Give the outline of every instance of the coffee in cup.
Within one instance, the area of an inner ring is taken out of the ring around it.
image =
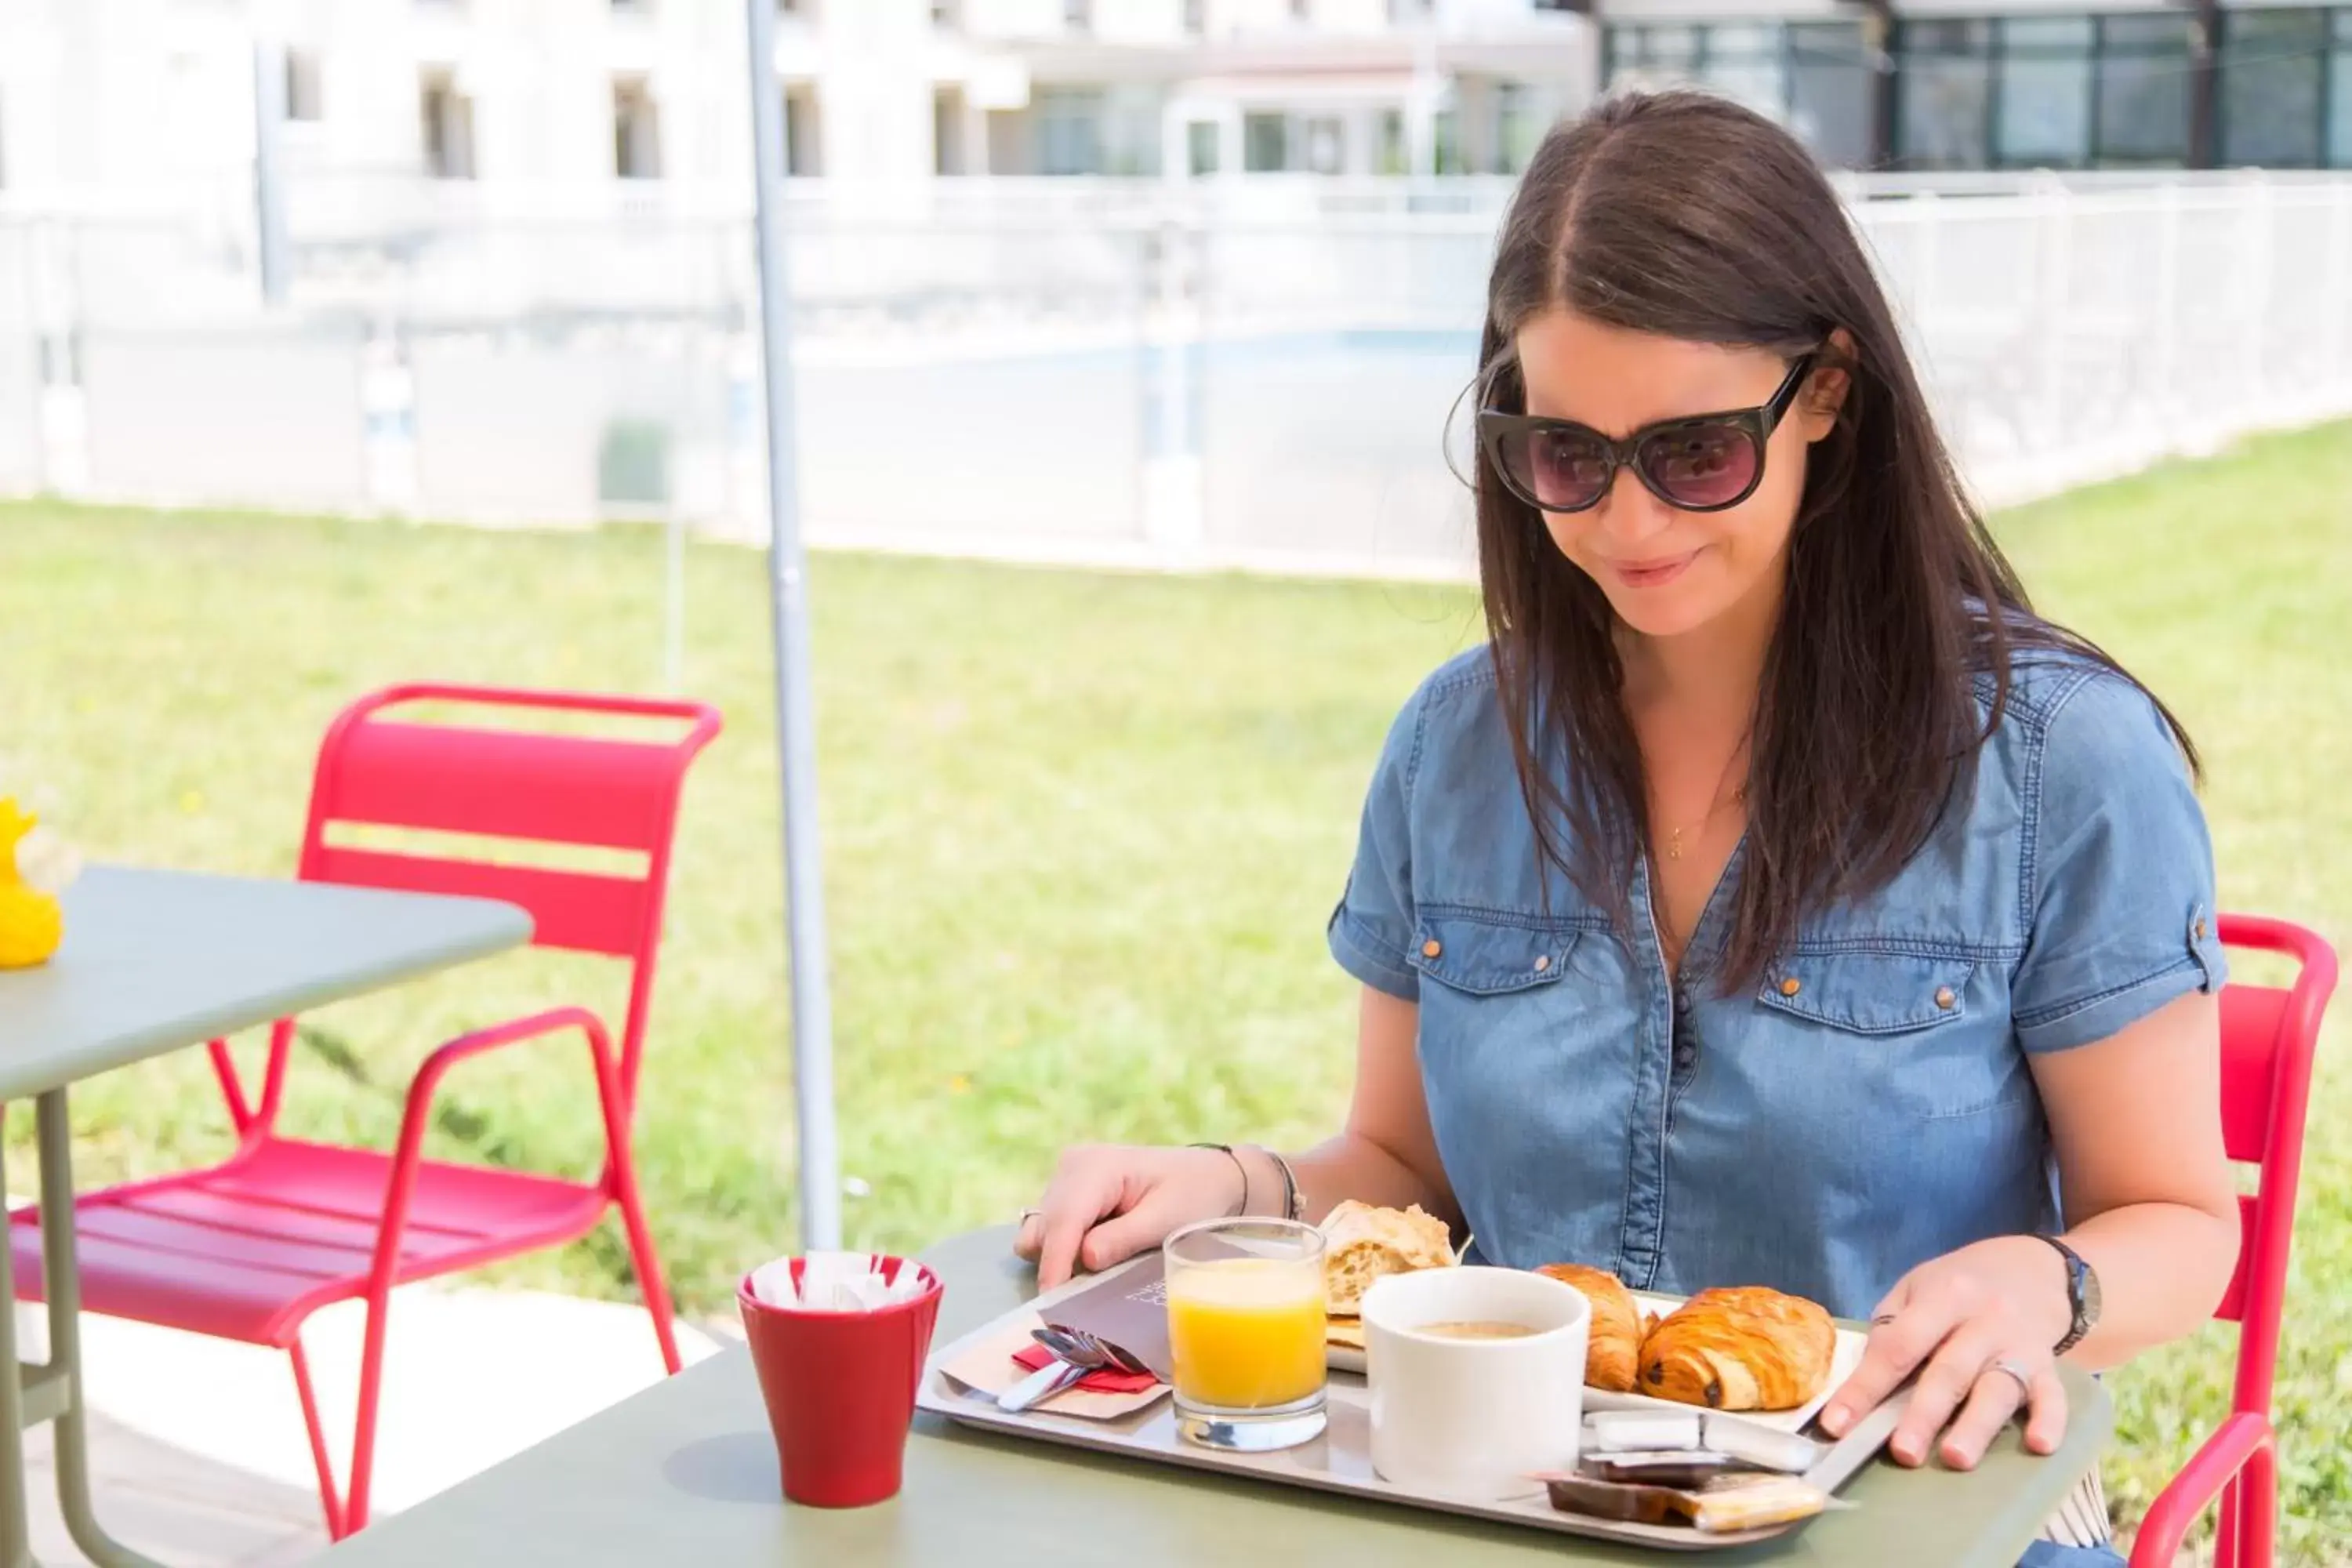
[[[1584,1295],[1559,1280],[1530,1272],[1472,1265],[1389,1276],[1375,1282],[1363,1297],[1372,1464],[1383,1480],[1419,1490],[1482,1501],[1542,1493],[1533,1473],[1573,1468],[1578,1451],[1590,1308]]]

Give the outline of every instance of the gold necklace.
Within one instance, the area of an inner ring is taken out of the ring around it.
[[[1687,830],[1695,832],[1704,830],[1726,805],[1736,805],[1744,802],[1745,792],[1744,785],[1734,790],[1727,802],[1718,798],[1698,822],[1691,825]],[[1678,826],[1668,829],[1667,859],[1677,860],[1683,858],[1683,837],[1686,828]]]

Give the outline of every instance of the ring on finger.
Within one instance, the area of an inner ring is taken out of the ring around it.
[[[1017,1224],[1024,1225],[1042,1213],[1042,1209],[1033,1206],[1024,1208],[1021,1211]]]
[[[2021,1405],[2032,1395],[2034,1373],[2011,1356],[1995,1356],[1983,1370],[1988,1373],[1999,1372],[2014,1380],[2018,1384]]]

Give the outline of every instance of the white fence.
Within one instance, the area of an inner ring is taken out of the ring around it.
[[[949,181],[908,191],[795,191],[792,207],[802,491],[812,537],[836,544],[1146,566],[1232,565],[1341,574],[1461,574],[1470,562],[1468,502],[1447,463],[1448,416],[1471,374],[1502,181],[1347,183],[1273,177],[1176,188],[1153,182]],[[249,222],[217,201],[172,213],[0,213],[0,490],[556,525],[653,515],[751,539],[764,526],[751,253],[742,214],[685,191],[527,192],[392,184],[295,191],[291,304],[259,309]],[[1861,178],[1844,183],[1970,481],[1990,503],[2045,492],[2262,429],[2352,411],[2352,178],[2322,176]]]

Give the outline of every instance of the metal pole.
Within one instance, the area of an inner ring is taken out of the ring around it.
[[[762,353],[768,416],[767,452],[771,526],[770,565],[776,708],[782,780],[803,1243],[809,1250],[840,1246],[840,1189],[834,1115],[831,1028],[816,801],[815,746],[805,573],[797,514],[788,280],[779,197],[784,155],[781,90],[774,68],[773,0],[745,0],[749,32]]]
[[[283,43],[265,35],[254,44],[255,186],[258,264],[264,304],[274,307],[284,303],[289,283],[289,271],[280,133],[286,112],[287,67]]]

